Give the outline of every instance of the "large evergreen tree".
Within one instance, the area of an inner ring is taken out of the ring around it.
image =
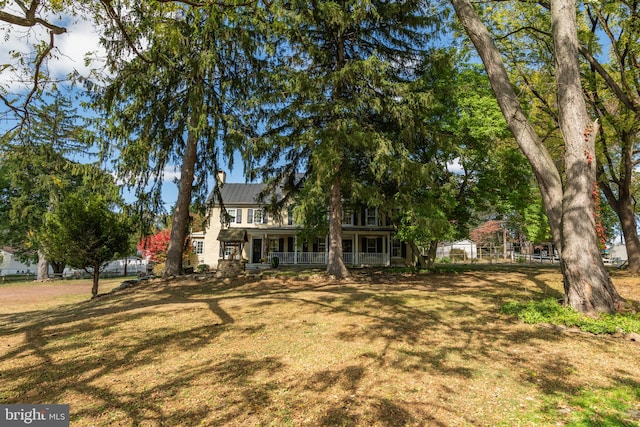
[[[368,119],[386,110],[393,110],[403,96],[400,78],[411,74],[427,39],[427,26],[435,23],[427,2],[416,0],[401,3],[380,1],[328,1],[324,2],[274,1],[269,9],[273,13],[274,69],[266,88],[269,95],[260,101],[265,104],[260,122],[266,130],[247,152],[250,166],[259,165],[250,171],[250,179],[260,176],[269,180],[273,192],[284,185],[284,194],[291,196],[304,185],[298,201],[300,211],[313,211],[312,205],[325,203],[328,208],[329,255],[327,273],[341,278],[348,274],[342,259],[342,202],[363,194],[356,178],[357,167],[364,166],[374,172],[384,170],[383,162],[393,159],[399,147],[388,138],[380,124]],[[353,164],[353,158],[364,160],[364,164]],[[280,204],[288,203],[287,197],[279,200]],[[375,200],[363,200],[368,204],[374,205]]]
[[[24,260],[38,260],[38,280],[47,278],[49,262],[53,265],[54,273],[61,273],[65,265],[65,259],[47,259],[41,251],[40,233],[45,213],[51,210],[54,204],[64,198],[65,193],[81,186],[89,185],[92,177],[103,182],[103,177],[88,165],[80,165],[70,160],[77,154],[86,152],[89,136],[70,100],[57,91],[48,95],[47,99],[34,104],[28,120],[17,129],[3,137],[0,158],[1,191],[0,204],[0,243],[14,248],[18,256]]]
[[[117,156],[116,172],[130,187],[134,187],[141,207],[157,211],[162,209],[161,188],[165,168],[173,164],[179,165],[180,172],[178,198],[172,221],[172,231],[166,264],[165,277],[180,274],[182,270],[182,257],[189,221],[189,210],[192,203],[203,205],[208,195],[208,179],[215,174],[223,154],[228,157],[234,140],[242,136],[235,123],[243,108],[239,103],[247,98],[246,82],[250,77],[249,57],[257,52],[255,45],[259,38],[253,21],[261,8],[245,6],[223,6],[211,2],[204,5],[159,2],[131,3],[131,9],[109,22],[114,39],[105,40],[113,75],[105,89],[96,94],[97,105],[105,111],[104,130],[111,144],[111,152]],[[132,59],[126,56],[126,51],[133,55]],[[123,48],[125,53],[120,52],[117,47]]]

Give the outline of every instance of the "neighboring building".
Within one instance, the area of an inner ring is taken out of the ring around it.
[[[297,228],[291,210],[278,216],[270,215],[258,201],[257,196],[265,188],[264,184],[225,183],[221,188],[222,199],[230,219],[229,225],[222,224],[220,207],[215,207],[211,214],[211,218],[202,238],[202,249],[199,248],[200,237],[192,235],[192,241],[201,262],[207,264],[212,268],[217,268],[219,259],[245,259],[249,268],[268,263],[274,257],[278,257],[280,265],[326,265],[329,245],[328,237],[317,238],[312,241],[301,241],[297,235]],[[409,249],[405,243],[393,238],[393,227],[380,213],[377,208],[363,208],[355,212],[344,212],[342,230],[343,258],[346,266],[376,266],[405,265]]]
[[[2,254],[2,263],[0,263],[0,276],[4,276],[16,274],[25,274],[30,273],[35,274],[37,271],[37,264],[29,264],[21,262],[15,257],[13,249],[8,247],[3,247],[0,251],[1,256]]]
[[[443,258],[451,256],[451,251],[453,250],[455,254],[459,255],[462,251],[465,255],[465,259],[475,259],[478,255],[477,244],[470,240],[462,240],[454,242],[443,242],[439,244],[437,250],[436,254],[436,258]]]

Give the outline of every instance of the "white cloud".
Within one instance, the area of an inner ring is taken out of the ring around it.
[[[68,28],[66,33],[55,36],[54,42],[55,48],[51,55],[46,62],[46,65],[51,77],[60,81],[76,69],[81,75],[88,75],[90,70],[85,64],[85,55],[89,52],[96,52],[102,56],[104,52],[99,43],[99,36],[91,21],[80,16],[57,16],[52,17],[44,16],[50,22]],[[0,73],[0,85],[10,93],[19,93],[30,88],[32,83],[32,70],[26,70],[19,65],[21,58],[32,65],[35,55],[34,44],[41,43],[49,44],[49,34],[43,26],[25,27],[4,24],[0,29],[0,36],[4,39],[0,46],[0,56],[2,64],[12,64],[11,68],[6,69]],[[4,7],[4,11],[12,12],[9,7]]]

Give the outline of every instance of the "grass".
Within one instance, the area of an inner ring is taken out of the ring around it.
[[[630,426],[640,424],[640,345],[606,334],[575,333],[523,322],[501,308],[509,301],[526,306],[526,302],[560,298],[562,286],[560,274],[553,268],[508,267],[457,270],[441,273],[357,269],[349,280],[335,282],[316,272],[266,272],[233,280],[150,282],[89,302],[89,283],[83,296],[43,303],[37,297],[40,285],[34,285],[34,299],[5,305],[0,287],[0,394],[0,403],[70,403],[72,426],[142,425],[299,426],[509,426],[517,425]],[[633,300],[640,299],[640,279],[619,273],[613,279],[621,295]]]
[[[505,304],[502,308],[502,312],[514,315],[526,323],[534,324],[541,323],[548,323],[556,325],[563,325],[569,327],[576,327],[583,331],[598,334],[609,333],[607,334],[624,333],[640,333],[640,314],[634,311],[622,314],[602,314],[596,318],[587,317],[581,314],[569,307],[561,306],[555,298],[548,298],[540,301],[518,302],[512,302]]]

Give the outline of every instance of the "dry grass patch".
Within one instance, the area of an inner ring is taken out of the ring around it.
[[[501,305],[510,300],[540,299],[561,294],[561,277],[551,268],[514,268],[507,271],[480,270],[441,274],[412,274],[362,270],[343,282],[330,281],[319,275],[281,275],[275,278],[257,276],[231,281],[155,281],[99,299],[43,308],[23,303],[20,309],[0,310],[0,403],[70,403],[73,426],[110,425],[418,426],[521,425],[636,425],[640,420],[640,346],[622,339],[564,332],[523,324],[500,312]],[[638,278],[617,274],[614,279],[624,297],[640,300]]]

